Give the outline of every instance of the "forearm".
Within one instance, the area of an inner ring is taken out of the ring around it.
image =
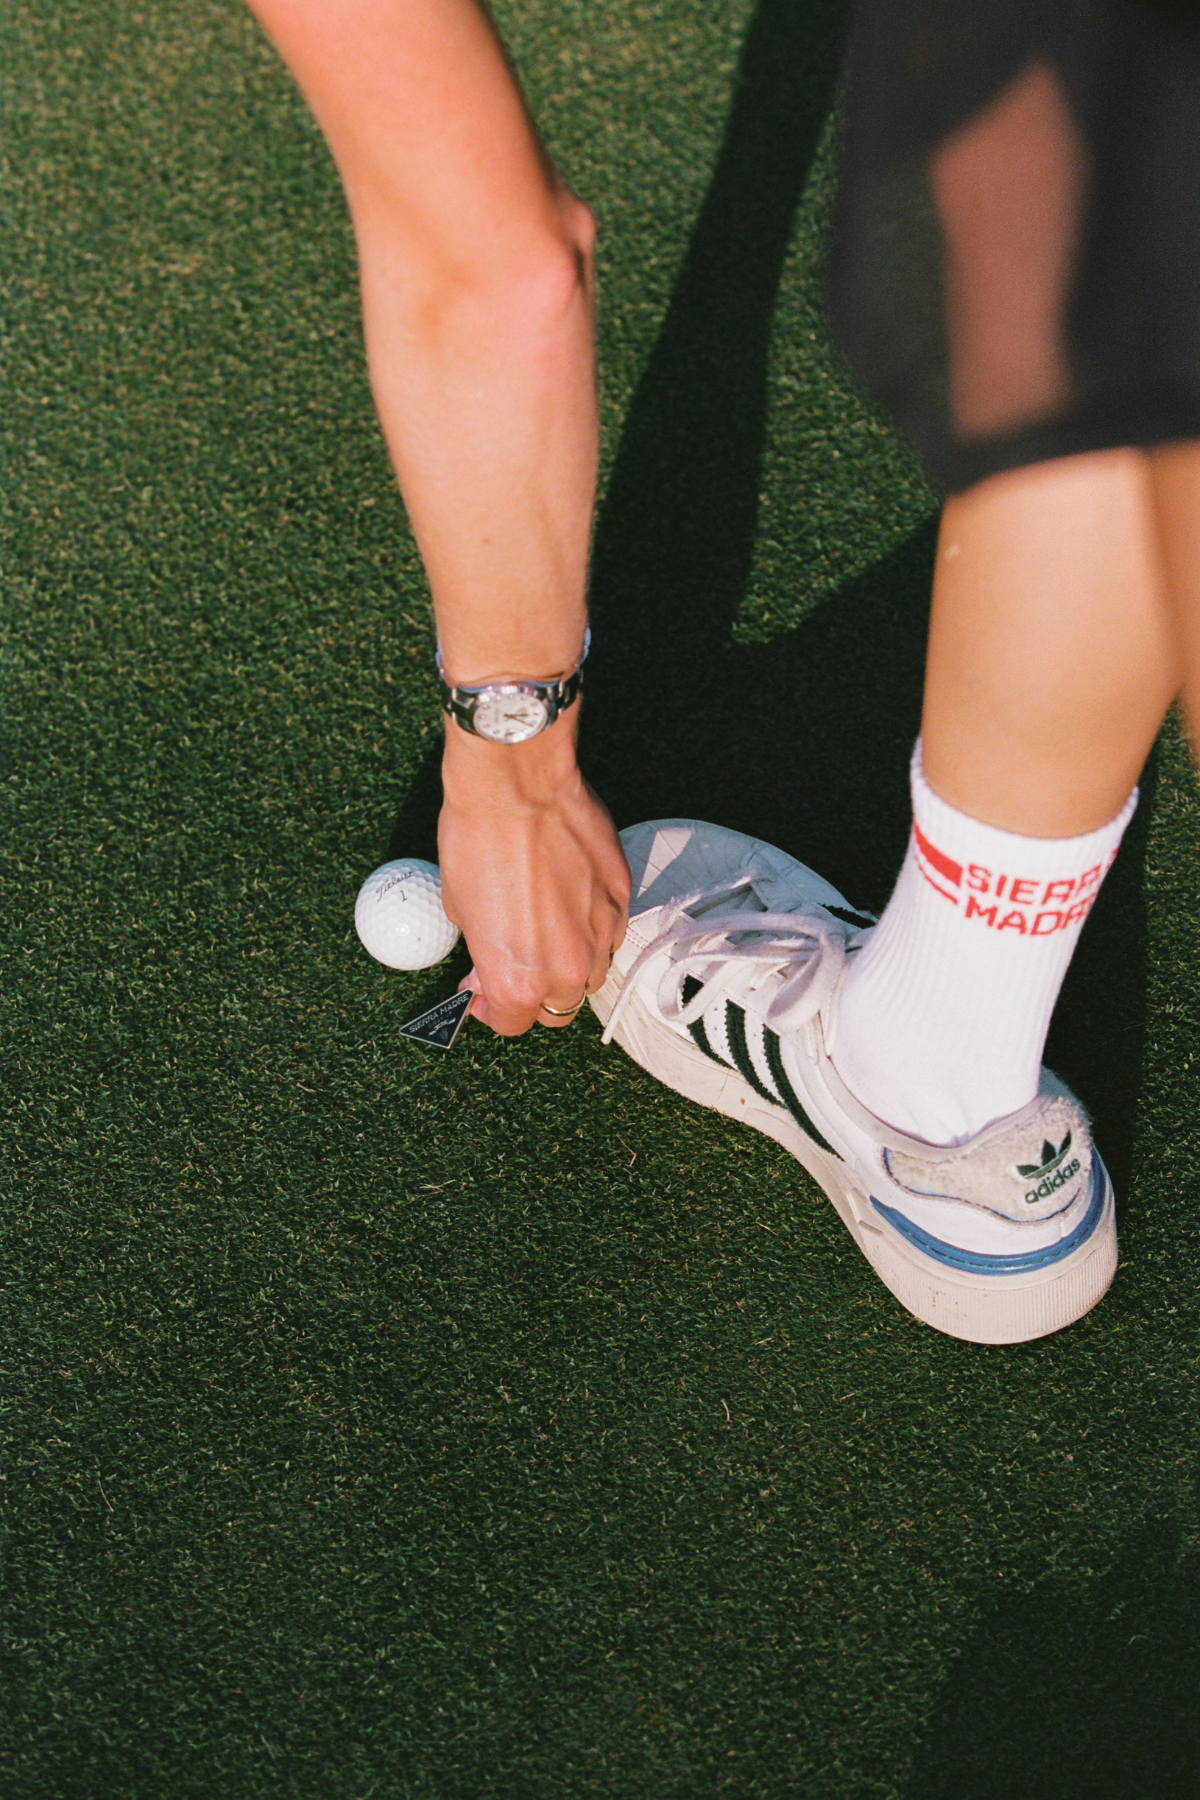
[[[385,231],[360,229],[366,340],[376,402],[430,582],[446,671],[455,683],[502,675],[544,676],[567,672],[578,661],[584,632],[586,576],[596,469],[596,415],[593,385],[590,304],[580,259],[557,243],[541,245],[525,271],[477,272],[470,282],[440,287],[418,305],[393,277],[394,251]]]
[[[471,0],[252,0],[312,106],[342,173],[358,241],[368,362],[376,405],[429,577],[447,671],[457,683],[502,674],[552,675],[573,667],[582,644],[597,435],[592,353],[590,215],[549,170],[488,20]]]

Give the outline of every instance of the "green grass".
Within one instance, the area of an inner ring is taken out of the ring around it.
[[[9,1377],[5,1793],[42,1800],[475,1800],[487,1796],[905,1796],[909,1800],[1189,1800],[1200,1785],[1200,1541],[1196,1481],[1199,954],[1197,792],[1175,733],[1159,747],[1144,807],[1087,933],[1055,1024],[1052,1059],[1084,1092],[1122,1191],[1122,1270],[1104,1306],[1061,1338],[1007,1351],[961,1345],[919,1328],[877,1284],[818,1193],[777,1146],[684,1104],[601,1044],[593,1021],[503,1044],[471,1029],[446,1061],[397,1041],[394,1026],[454,978],[387,974],[360,953],[349,922],[356,885],[390,848],[428,849],[437,725],[427,594],[369,404],[358,333],[352,247],[333,168],[299,100],[235,0],[15,0],[6,38],[7,535],[3,678],[3,986]],[[901,855],[936,496],[883,422],[863,407],[826,347],[817,293],[838,18],[829,5],[747,0],[506,0],[498,13],[554,152],[601,219],[606,496],[598,529],[587,762],[621,821],[681,810],[764,831],[876,906]]]

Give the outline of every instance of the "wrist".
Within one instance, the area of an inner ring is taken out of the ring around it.
[[[525,810],[538,810],[580,783],[576,751],[579,707],[578,701],[548,727],[524,743],[498,744],[463,730],[452,717],[446,719],[442,772],[445,803],[460,811],[485,811],[496,806]]]
[[[590,644],[590,631],[585,629],[581,654],[570,671],[543,681],[527,677],[509,678],[501,677],[478,683],[455,683],[447,674],[440,643],[435,655],[440,695],[444,712],[470,735],[478,735],[493,742],[511,747],[536,737],[574,704],[582,685],[584,663]]]

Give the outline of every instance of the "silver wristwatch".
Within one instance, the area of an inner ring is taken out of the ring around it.
[[[591,629],[585,631],[583,650],[577,666],[567,675],[550,681],[515,680],[451,687],[446,680],[439,644],[436,654],[437,673],[443,710],[454,718],[463,729],[495,743],[512,744],[526,742],[548,727],[575,702],[582,685],[583,665],[590,647]]]

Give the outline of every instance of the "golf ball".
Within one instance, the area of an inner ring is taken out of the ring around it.
[[[354,918],[357,934],[365,949],[380,962],[394,969],[415,970],[432,966],[447,956],[459,937],[459,929],[449,921],[442,906],[440,873],[436,865],[420,859],[405,859],[386,862],[365,879],[357,897]]]

